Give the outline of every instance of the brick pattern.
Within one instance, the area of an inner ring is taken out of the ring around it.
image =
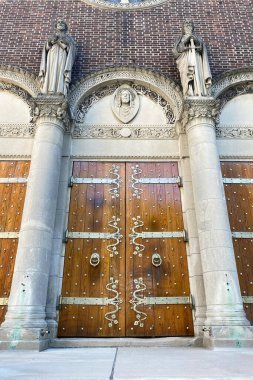
[[[0,8],[0,25],[2,26],[0,36],[0,63],[18,66],[38,74],[41,56],[41,49],[48,36],[53,32],[55,19],[63,18],[67,20],[70,32],[78,42],[78,57],[73,68],[74,76],[73,80],[79,79],[88,73],[112,66],[132,65],[156,70],[177,80],[179,79],[174,59],[171,51],[176,37],[180,35],[182,22],[187,18],[192,18],[196,26],[196,31],[204,40],[208,46],[212,72],[216,75],[228,70],[252,65],[253,57],[253,50],[252,27],[253,13],[252,0],[244,0],[240,2],[233,0],[169,0],[160,6],[140,11],[127,11],[123,12],[101,9],[90,6],[80,0],[2,0]]]

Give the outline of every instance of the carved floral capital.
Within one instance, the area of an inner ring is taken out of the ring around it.
[[[217,120],[219,116],[220,110],[220,101],[210,97],[206,98],[202,97],[203,98],[187,98],[184,103],[184,107],[182,117],[182,123],[184,127],[190,122],[198,118],[202,118],[212,120],[214,123],[218,121]]]
[[[44,118],[49,119],[52,121],[57,121],[55,120],[61,121],[64,125],[66,130],[68,130],[70,123],[68,108],[68,104],[64,96],[43,95],[39,95],[34,101],[33,110],[33,116],[32,118],[33,122],[37,122],[39,119]]]

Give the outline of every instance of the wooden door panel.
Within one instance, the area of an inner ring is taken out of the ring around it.
[[[0,182],[0,233],[8,232],[17,234],[20,229],[26,190],[26,183],[7,183],[7,179],[24,178],[28,178],[30,163],[26,161],[0,161],[0,180],[4,182]],[[0,324],[3,322],[7,308],[8,299],[10,292],[17,249],[18,242],[18,238],[3,238],[0,234]]]
[[[158,163],[124,164],[76,162],[73,168],[73,186],[71,192],[68,229],[69,238],[66,247],[59,326],[59,336],[65,337],[146,336],[186,336],[193,335],[192,312],[188,301],[190,295],[185,243],[183,237],[183,223],[179,185],[177,164]],[[162,304],[136,305],[134,294],[141,298],[146,297],[174,297],[187,300],[184,304]],[[131,236],[139,232],[151,233],[176,232],[179,236],[171,238],[143,238]],[[115,233],[120,225],[121,242],[113,250],[114,239],[101,237],[101,233]],[[138,174],[132,171],[137,166],[144,179],[157,178],[156,183],[137,183]],[[118,198],[116,183],[106,183],[105,179],[116,178],[113,170],[117,165],[120,178]],[[91,253],[99,253],[101,258],[100,264],[95,267],[90,266]],[[162,261],[161,266],[155,267],[152,263],[153,253],[159,253]],[[114,304],[96,304],[106,297],[110,299],[118,295]],[[172,184],[159,183],[159,178],[172,178]],[[103,183],[98,183],[99,178],[103,178]]]
[[[81,303],[80,298],[89,298],[88,302],[93,302],[94,297],[98,299],[113,298],[117,291],[119,300],[125,299],[125,245],[124,236],[121,237],[120,242],[112,238],[95,238],[91,236],[84,238],[69,239],[66,248],[62,293],[62,297],[77,297]],[[114,233],[125,229],[125,188],[120,182],[118,191],[116,183],[82,183],[74,184],[71,193],[69,219],[68,228],[69,232],[102,233]],[[120,336],[125,333],[125,303],[109,305],[98,305],[94,304],[70,305],[62,304],[60,312],[59,331],[59,336]],[[124,164],[84,162],[74,162],[73,177],[78,178],[87,178],[91,180],[117,178],[116,172],[124,182],[125,174],[125,168]],[[100,263],[95,268],[90,264],[91,256],[94,252],[100,255]]]
[[[142,305],[139,301],[145,297],[189,297],[189,283],[185,243],[183,236],[170,238],[164,237],[138,237],[138,233],[164,233],[168,232],[183,233],[183,224],[180,193],[179,185],[168,183],[152,183],[157,181],[152,179],[151,183],[138,183],[137,179],[146,179],[178,178],[177,163],[128,163],[126,171],[127,175],[126,179],[127,187],[126,202],[127,218],[126,231],[130,236],[126,243],[126,287],[127,291],[126,304],[126,311],[131,305],[131,312],[127,311],[126,318],[127,324],[126,335],[131,336],[152,336],[193,335],[192,314],[189,305],[179,305],[175,304],[169,305]],[[155,267],[152,263],[152,254],[159,254],[162,261],[160,266]],[[188,322],[185,324],[185,317]],[[180,315],[177,314],[180,309]]]
[[[243,183],[243,179],[253,179],[253,163],[249,162],[222,162],[221,166],[223,178],[227,178],[242,179],[242,183],[229,183],[224,185],[230,224],[232,233],[239,232],[253,232],[253,184],[249,184]],[[253,238],[233,238],[233,242],[236,262],[242,297],[253,297]],[[247,317],[253,325],[253,303],[244,302],[244,306]]]

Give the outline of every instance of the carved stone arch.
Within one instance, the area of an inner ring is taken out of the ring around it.
[[[212,88],[212,94],[215,99],[221,99],[222,105],[227,97],[228,101],[234,96],[237,96],[243,93],[248,93],[245,91],[251,91],[253,84],[253,68],[244,68],[230,71],[223,74],[214,81]]]
[[[158,94],[166,100],[170,105],[175,115],[175,121],[179,120],[182,112],[183,104],[183,95],[179,87],[170,79],[150,70],[133,67],[114,67],[99,71],[90,75],[73,85],[71,87],[69,95],[69,101],[72,117],[75,119],[79,104],[87,97],[102,86],[118,83],[119,85],[125,82],[142,85]]]
[[[29,96],[33,98],[37,96],[39,92],[39,82],[36,76],[24,70],[17,67],[0,65],[0,82],[3,82],[11,84],[16,87],[21,89],[26,92]]]
[[[253,68],[245,68],[243,69],[230,71],[217,78],[212,89],[213,96],[220,101],[220,113],[219,122],[216,127],[216,132],[217,138],[232,139],[252,139],[253,133],[251,112],[252,106],[253,82]]]

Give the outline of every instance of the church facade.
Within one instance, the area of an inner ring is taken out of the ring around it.
[[[158,0],[92,0],[22,1],[13,6],[13,1],[3,0],[0,11],[3,28],[1,32],[0,97],[0,349],[39,349],[93,344],[101,345],[122,344],[122,338],[131,345],[131,338],[155,338],[165,337],[168,345],[174,344],[210,347],[253,347],[253,127],[252,12],[250,0],[239,6],[232,1],[210,0],[200,5],[196,1]]]

